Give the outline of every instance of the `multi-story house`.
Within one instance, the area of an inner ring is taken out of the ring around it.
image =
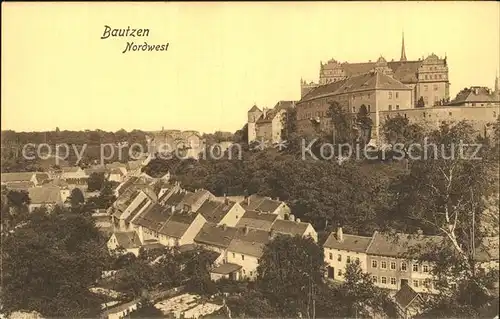
[[[256,229],[250,229],[249,227],[245,227],[239,229],[227,249],[227,263],[238,265],[242,267],[238,271],[237,278],[247,278],[253,281],[257,276],[257,268],[265,246],[271,239],[274,234],[272,232]]]
[[[373,280],[376,285],[383,288],[398,290],[406,283],[417,292],[432,292],[434,289],[432,279],[431,269],[432,265],[429,263],[416,261],[411,256],[417,252],[413,250],[422,251],[428,247],[441,244],[444,238],[440,236],[416,235],[400,234],[391,235],[380,233],[376,231],[369,246],[366,251],[368,258],[368,265],[367,272],[372,275]]]
[[[237,228],[228,226],[224,224],[218,225],[211,223],[206,223],[194,238],[194,242],[195,244],[204,248],[218,253],[219,257],[215,262],[216,265],[227,263],[227,249],[235,236],[238,230]]]
[[[340,226],[336,232],[331,232],[323,245],[325,262],[327,265],[327,273],[326,274],[328,278],[340,281],[344,281],[345,270],[347,265],[355,260],[359,261],[360,266],[363,272],[367,272],[367,258],[366,251],[373,237],[358,236],[356,235],[343,234],[343,230]]]
[[[272,144],[280,142],[282,139],[283,121],[288,109],[295,107],[295,101],[279,101],[273,109],[263,108],[262,110],[255,105],[248,111],[248,120],[247,124],[248,130],[248,142],[250,143],[254,141],[265,141]]]

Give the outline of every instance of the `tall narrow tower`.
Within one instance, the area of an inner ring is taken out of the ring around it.
[[[401,56],[400,61],[407,61],[405,50],[404,36],[404,32],[403,31],[402,37],[402,41]]]

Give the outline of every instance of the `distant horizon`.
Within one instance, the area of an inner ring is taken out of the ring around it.
[[[474,86],[493,87],[500,68],[500,2],[377,2],[229,3],[225,2],[195,3],[4,3],[2,9],[2,131],[11,130],[18,132],[47,132],[59,127],[61,131],[101,130],[108,132],[140,130],[147,132],[164,129],[197,131],[201,134],[212,134],[218,131],[234,133],[246,125],[247,111],[254,105],[271,108],[280,100],[300,100],[300,80],[317,83],[319,79],[319,64],[332,59],[354,63],[373,61],[382,56],[388,61],[399,61],[403,31],[408,61],[416,61],[433,53],[448,60],[451,100],[464,88]],[[125,29],[149,29],[147,37],[106,37],[106,27]],[[132,51],[129,42],[154,47],[168,44],[168,50],[161,52]]]

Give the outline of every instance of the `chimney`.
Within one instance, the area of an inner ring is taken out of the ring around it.
[[[226,224],[222,224],[222,229],[225,231],[227,229],[227,225]]]
[[[247,225],[245,225],[243,230],[245,235],[248,235],[249,231],[249,229]]]
[[[418,235],[423,235],[423,231],[420,229],[418,229],[417,232]]]
[[[296,221],[298,223],[302,222],[301,221],[300,218],[296,218],[295,222]]]
[[[246,203],[248,207],[250,204],[250,197],[247,197],[246,200],[247,203]]]
[[[295,221],[295,216],[292,214],[289,215],[289,220],[293,222]]]
[[[171,213],[173,214],[175,211],[175,206],[171,206]]]
[[[343,234],[342,227],[338,227],[337,232],[337,239],[339,242],[343,242]]]
[[[280,201],[279,197],[276,197],[276,201]]]

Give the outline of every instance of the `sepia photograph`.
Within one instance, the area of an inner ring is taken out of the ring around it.
[[[140,318],[207,319],[279,318],[288,319],[354,318],[358,319],[499,318],[500,144],[500,1],[370,1],[196,2],[168,1],[38,2],[6,1],[2,4],[1,73],[1,142],[0,319],[83,318],[117,319]]]

